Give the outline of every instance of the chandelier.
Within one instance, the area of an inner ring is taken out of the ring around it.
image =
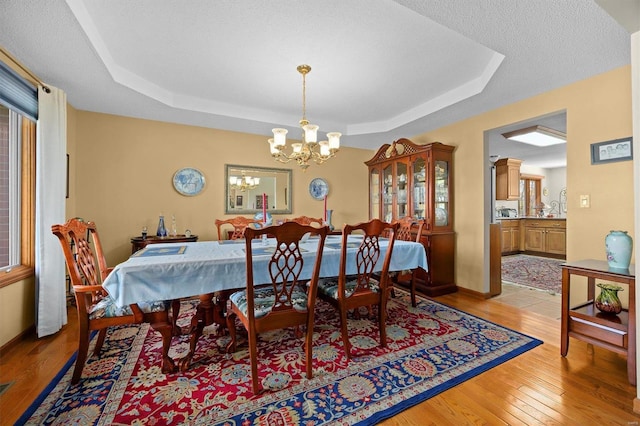
[[[309,166],[309,161],[313,161],[317,164],[321,164],[333,157],[339,149],[341,133],[335,132],[327,133],[327,140],[317,142],[317,132],[319,128],[317,125],[310,124],[306,117],[306,76],[311,70],[310,65],[298,65],[297,70],[302,76],[302,118],[299,123],[303,131],[301,141],[303,142],[295,143],[291,143],[291,152],[287,154],[286,138],[287,130],[282,128],[276,128],[272,129],[274,138],[268,140],[272,157],[277,161],[285,163],[295,160],[300,167],[305,171]]]
[[[260,177],[254,177],[246,176],[245,171],[242,171],[242,177],[234,176],[229,176],[229,182],[231,189],[235,189],[243,192],[247,190],[255,189],[260,183]]]

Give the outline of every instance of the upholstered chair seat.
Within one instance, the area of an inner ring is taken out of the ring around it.
[[[319,280],[318,287],[318,293],[323,296],[329,297],[333,299],[338,299],[338,277],[333,277],[331,278],[324,278]],[[357,276],[347,277],[345,285],[345,296],[350,297],[357,287]],[[369,290],[376,293],[380,293],[380,281],[370,277],[368,285]]]
[[[103,318],[112,318],[117,317],[130,316],[134,314],[130,306],[118,307],[115,302],[109,295],[90,307],[89,318],[91,320]],[[137,305],[143,313],[154,313],[163,311],[169,308],[170,301],[154,301],[152,302],[139,302]]]

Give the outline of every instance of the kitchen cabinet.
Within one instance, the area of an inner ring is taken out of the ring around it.
[[[527,251],[556,255],[562,257],[566,257],[566,221],[562,219],[523,219],[524,239],[524,250]]]
[[[518,200],[520,195],[520,187],[520,169],[522,161],[517,159],[506,158],[495,161],[496,173],[496,200]]]
[[[501,220],[501,250],[502,254],[508,254],[518,252],[521,250],[521,239],[520,222],[519,218],[514,220]]]
[[[379,148],[373,158],[365,162],[369,169],[369,216],[389,222],[408,216],[426,220],[421,240],[426,249],[429,271],[418,271],[417,289],[431,297],[457,291],[454,279],[454,249],[455,235],[453,229],[453,152],[455,147],[436,142],[423,145],[418,145],[407,139],[402,138],[390,144],[386,144]]]

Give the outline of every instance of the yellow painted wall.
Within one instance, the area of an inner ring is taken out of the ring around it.
[[[67,217],[79,216],[95,221],[100,231],[109,264],[114,265],[130,255],[130,240],[145,225],[154,231],[159,213],[176,215],[179,231],[189,228],[203,240],[216,239],[214,220],[224,216],[224,165],[228,163],[272,167],[284,167],[270,158],[264,136],[253,135],[80,111],[69,108],[70,197],[67,201]],[[590,165],[590,143],[631,136],[631,91],[630,66],[622,68],[417,136],[406,135],[416,143],[437,141],[457,146],[455,153],[455,181],[456,281],[459,286],[483,293],[488,291],[488,280],[479,280],[488,268],[488,258],[484,251],[488,224],[483,215],[483,206],[490,196],[482,180],[489,171],[483,131],[562,110],[567,110],[567,182],[568,194],[567,239],[568,261],[583,258],[604,259],[604,238],[611,228],[627,230],[633,235],[633,202],[632,161],[601,165]],[[364,163],[376,151],[343,148],[336,158],[321,166],[311,166],[305,174],[295,165],[284,165],[293,170],[293,215],[321,216],[324,204],[308,196],[308,184],[314,177],[324,177],[330,185],[329,208],[334,209],[334,226],[368,219],[367,172]],[[33,323],[33,284],[26,281],[0,289],[1,346]],[[171,178],[177,169],[189,166],[203,170],[208,185],[200,196],[184,198],[172,189]],[[591,195],[591,209],[579,209],[579,194]]]
[[[175,215],[179,234],[188,228],[202,240],[216,240],[215,219],[235,216],[224,214],[224,165],[231,164],[293,169],[293,212],[289,215],[279,215],[274,218],[304,215],[322,218],[324,206],[322,201],[313,200],[308,192],[309,182],[317,176],[326,179],[329,185],[328,208],[334,210],[333,225],[340,228],[343,222],[356,222],[368,219],[368,183],[365,162],[373,155],[373,151],[349,148],[342,148],[335,158],[320,166],[312,165],[304,173],[296,164],[290,163],[284,165],[273,160],[270,156],[266,136],[254,135],[81,111],[77,112],[75,163],[76,172],[75,191],[76,215],[97,222],[108,263],[112,265],[125,260],[131,252],[130,238],[140,234],[141,226],[147,226],[150,233],[155,233],[160,213],[168,217]],[[185,197],[176,192],[172,185],[172,177],[177,170],[184,167],[195,167],[204,173],[206,181],[205,191],[194,197]]]
[[[567,110],[567,261],[588,258],[605,260],[604,238],[611,229],[628,230],[630,235],[634,234],[633,161],[596,165],[591,165],[590,144],[632,136],[631,107],[631,67],[627,66],[465,120],[413,138],[418,144],[436,141],[456,145],[454,178],[455,183],[456,280],[458,286],[484,293],[488,292],[488,254],[485,249],[488,221],[482,214],[483,207],[489,198],[489,188],[484,185],[485,174],[489,173],[488,158],[484,142],[484,131],[563,110]],[[591,208],[579,208],[579,197],[583,193],[591,196]],[[482,275],[486,279],[478,280]]]
[[[6,286],[0,289],[0,347],[1,347],[34,324],[35,312],[35,286],[33,277]]]

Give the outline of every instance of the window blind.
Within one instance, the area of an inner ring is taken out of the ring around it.
[[[19,75],[4,63],[0,61],[0,103],[8,108],[18,112],[36,122],[38,115],[38,105],[37,88]]]

